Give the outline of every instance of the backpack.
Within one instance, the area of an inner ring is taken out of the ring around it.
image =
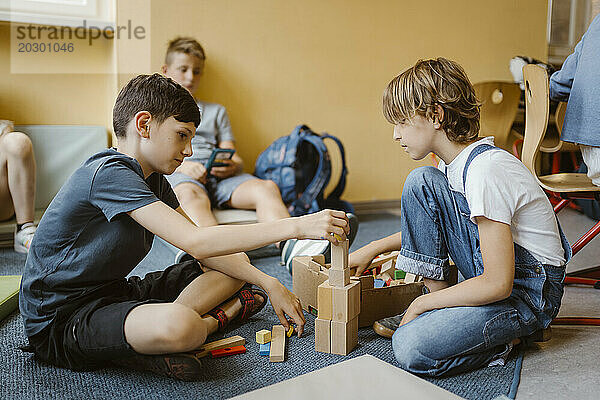
[[[348,212],[354,212],[353,207],[347,202],[340,199],[345,187],[347,172],[344,148],[340,140],[334,136],[324,133],[320,135],[314,132],[306,125],[298,125],[290,135],[281,137],[276,140],[260,154],[256,161],[254,175],[260,178],[274,181],[280,189],[281,195],[292,216],[298,216],[318,211],[325,208],[339,209]],[[325,199],[323,193],[331,177],[331,163],[329,154],[323,139],[332,139],[339,148],[342,162],[341,175],[333,191]]]

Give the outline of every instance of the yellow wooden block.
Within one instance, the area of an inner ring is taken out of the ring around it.
[[[295,330],[293,325],[290,324],[290,326],[287,332],[286,331],[286,335],[289,339],[292,336]]]
[[[263,329],[263,330],[256,332],[256,342],[260,344],[265,344],[270,342],[271,340],[271,331]]]

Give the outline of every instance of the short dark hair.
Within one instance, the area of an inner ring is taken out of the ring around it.
[[[398,124],[405,120],[409,120],[416,115],[432,119],[438,104],[444,112],[441,126],[450,141],[461,143],[467,143],[476,139],[479,133],[480,123],[480,103],[477,98],[474,90],[463,68],[456,62],[443,58],[418,60],[414,66],[406,70],[392,80],[385,89],[383,97],[383,112],[386,119],[393,124]]]
[[[191,94],[174,80],[156,73],[151,75],[139,75],[128,82],[121,90],[116,100],[113,110],[113,129],[117,137],[125,137],[128,125],[137,112],[148,111],[159,124],[172,116],[179,122],[193,122],[197,128],[200,123],[201,117],[199,108]]]

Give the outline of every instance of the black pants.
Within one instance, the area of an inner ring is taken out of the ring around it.
[[[105,366],[112,360],[137,354],[125,340],[124,323],[129,312],[141,304],[170,302],[174,301],[185,287],[203,272],[195,259],[171,266],[164,270],[147,274],[143,279],[132,277],[110,286],[110,293],[105,292],[96,298],[87,298],[86,302],[75,306],[71,304],[57,311],[53,323],[36,335],[29,337],[30,348],[40,360],[57,366],[74,370],[90,370]]]

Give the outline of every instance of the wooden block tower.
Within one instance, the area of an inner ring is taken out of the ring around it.
[[[318,317],[315,322],[315,350],[321,352],[346,355],[358,344],[358,318],[360,311],[360,281],[351,281],[348,263],[348,249],[349,243],[347,239],[337,245],[331,247],[331,266],[329,270],[329,279],[319,286],[317,294],[318,312]]]

